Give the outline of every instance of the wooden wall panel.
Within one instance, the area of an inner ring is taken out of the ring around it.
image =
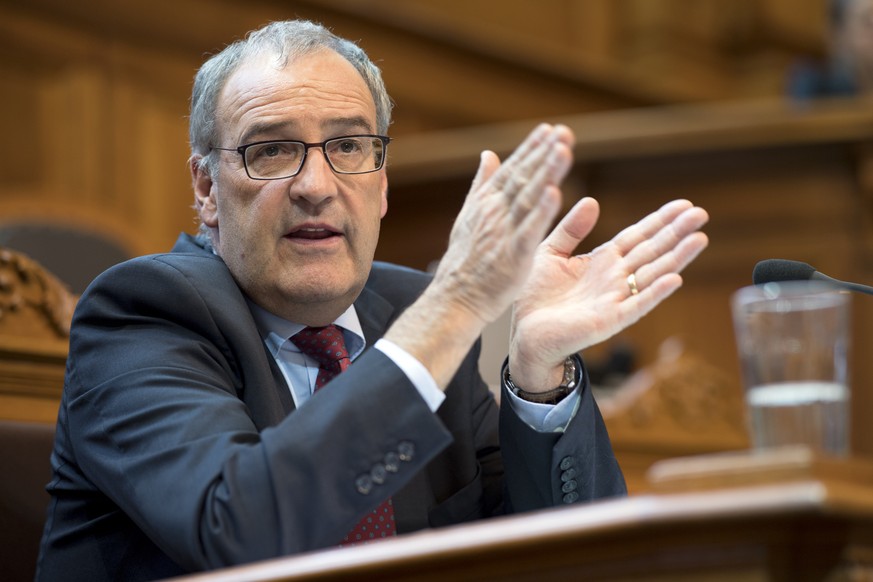
[[[824,0],[625,0],[404,0],[178,0],[168,5],[147,0],[70,2],[63,0],[0,1],[0,124],[7,137],[0,144],[0,220],[14,213],[44,213],[48,219],[75,221],[120,237],[135,254],[167,250],[180,231],[194,231],[187,160],[187,108],[192,76],[206,55],[268,20],[298,16],[317,19],[361,43],[382,67],[396,106],[389,163],[390,201],[377,257],[425,269],[442,255],[453,220],[473,177],[480,149],[492,148],[504,156],[539,119],[547,118],[572,124],[580,137],[577,165],[566,189],[568,204],[584,191],[600,197],[604,219],[589,242],[596,243],[671,197],[687,196],[707,206],[713,213],[711,250],[688,273],[686,288],[628,333],[644,364],[654,360],[664,339],[679,334],[724,373],[736,374],[727,304],[730,290],[748,283],[754,257],[801,255],[834,275],[862,279],[871,265],[871,187],[859,188],[863,156],[855,153],[860,141],[840,119],[798,127],[783,110],[781,126],[768,125],[767,114],[749,118],[743,104],[718,110],[670,108],[670,104],[780,95],[786,67],[795,57],[822,54]],[[682,110],[700,124],[689,131]],[[873,406],[873,396],[862,396],[862,402]],[[730,124],[746,123],[738,133]]]
[[[21,135],[18,157],[25,160],[0,176],[0,203],[7,214],[0,219],[9,220],[12,209],[43,205],[49,215],[53,206],[79,206],[118,224],[116,230],[138,254],[168,249],[179,230],[191,229],[190,188],[184,161],[188,156],[185,120],[188,79],[174,85],[171,80],[179,78],[180,62],[153,60],[150,54],[130,47],[118,47],[108,40],[92,37],[84,31],[10,11],[1,28],[14,27],[16,32],[5,37],[4,55],[18,55],[2,62],[14,74],[7,78],[18,86],[18,101],[27,105],[19,109],[4,109],[5,125],[13,135]],[[152,74],[142,77],[139,72],[150,68]],[[169,84],[153,83],[157,78],[168,80]]]
[[[589,250],[664,203],[679,196],[690,199],[710,211],[711,222],[705,229],[711,240],[710,248],[684,273],[685,285],[661,306],[610,343],[632,345],[641,367],[656,363],[663,342],[676,337],[695,356],[713,366],[740,391],[739,373],[729,305],[732,292],[751,283],[752,268],[760,259],[782,258],[806,261],[834,277],[873,283],[873,258],[869,172],[873,125],[873,108],[869,100],[831,103],[799,110],[778,100],[758,103],[678,107],[583,115],[566,121],[578,135],[574,173],[564,191],[568,204],[582,193],[594,196],[601,202],[601,220],[578,252]],[[529,127],[522,123],[492,127],[482,133],[466,131],[409,137],[408,149],[394,154],[392,171],[395,179],[384,236],[388,241],[411,239],[419,232],[427,232],[419,246],[432,258],[438,257],[446,241],[433,238],[441,229],[447,233],[475,169],[476,152],[489,140],[499,153],[506,154]],[[873,304],[867,296],[855,298],[853,386],[855,403],[854,442],[857,451],[873,454],[873,433],[864,416],[873,404],[873,365],[864,353],[871,340]],[[412,250],[388,244],[377,255],[386,260],[412,260]],[[398,214],[412,216],[416,207],[426,216],[427,230],[410,220],[394,223]],[[442,158],[419,156],[426,143],[438,143]],[[502,346],[490,357],[490,366],[499,365],[505,352]],[[428,177],[426,187],[415,182],[416,170]],[[605,349],[589,351],[597,357]]]

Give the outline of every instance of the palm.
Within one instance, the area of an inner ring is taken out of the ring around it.
[[[577,351],[606,339],[621,328],[631,323],[622,326],[623,314],[622,303],[627,294],[627,289],[615,284],[616,279],[626,279],[626,274],[621,273],[617,253],[606,244],[585,255],[566,257],[547,253],[537,257],[529,283],[524,290],[523,295],[516,303],[514,314],[516,328],[524,326],[522,331],[540,336],[540,341],[560,354],[562,346],[576,345],[569,352]],[[559,320],[560,326],[552,325]]]
[[[576,246],[590,231],[597,219],[598,209],[596,202],[587,198],[575,206],[537,250],[531,274],[514,305],[511,345],[511,360],[514,376],[523,378],[535,386],[568,355],[605,340],[634,323],[650,311],[681,285],[679,273],[707,246],[707,236],[697,231],[709,219],[705,212],[686,201],[673,201],[590,252],[582,255],[571,255]],[[631,294],[627,276],[634,273],[640,293]]]

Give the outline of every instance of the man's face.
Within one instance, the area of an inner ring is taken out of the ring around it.
[[[214,181],[196,167],[196,160],[192,159],[195,193],[200,218],[213,232],[216,251],[223,259],[241,288],[260,306],[276,314],[307,325],[327,325],[356,299],[368,277],[377,243],[381,219],[387,211],[387,183],[384,169],[369,174],[343,175],[333,173],[319,148],[311,148],[298,175],[280,180],[254,180],[246,176],[242,156],[234,152],[215,152],[220,155]],[[375,106],[367,85],[352,65],[333,51],[324,51],[289,62],[285,68],[277,71],[273,57],[261,57],[243,64],[228,80],[219,97],[217,115],[219,147],[233,147],[264,140],[295,140],[311,143],[345,135],[377,133]]]

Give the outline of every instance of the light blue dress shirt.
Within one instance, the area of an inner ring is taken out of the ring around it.
[[[319,366],[315,360],[303,354],[291,340],[294,335],[303,329],[304,325],[291,322],[277,316],[249,301],[249,306],[266,347],[275,360],[289,387],[296,408],[302,407],[314,392]],[[574,415],[581,400],[578,394],[569,396],[556,405],[539,404],[527,402],[510,393],[511,404],[520,418],[533,428],[543,432],[563,431]],[[405,373],[432,411],[436,411],[446,397],[423,364],[394,343],[380,338],[374,345],[395,363]],[[366,343],[354,306],[350,306],[334,323],[342,331],[347,350],[352,362],[363,353]]]

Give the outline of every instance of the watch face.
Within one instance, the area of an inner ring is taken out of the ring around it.
[[[562,386],[569,387],[575,387],[576,381],[576,366],[574,358],[571,356],[564,361],[564,371],[563,375]]]

